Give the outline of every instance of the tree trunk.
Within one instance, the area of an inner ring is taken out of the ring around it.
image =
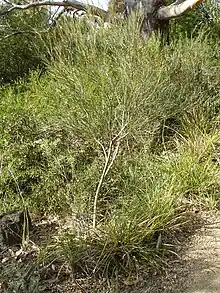
[[[161,39],[163,43],[169,43],[169,20],[167,19],[160,19],[158,16],[158,9],[165,6],[165,1],[163,0],[125,0],[125,15],[127,16],[133,12],[131,11],[137,11],[142,10],[143,12],[143,20],[141,26],[141,33],[144,38],[147,39],[151,37],[153,33],[154,33],[156,37]]]

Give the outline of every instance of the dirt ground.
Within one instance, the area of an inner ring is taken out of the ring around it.
[[[184,245],[181,245],[178,259],[169,262],[169,265],[165,272],[160,276],[156,276],[150,279],[145,280],[141,285],[127,291],[130,293],[220,293],[220,213],[216,213],[211,215],[209,214],[204,215],[205,224],[200,228],[196,232]]]
[[[184,260],[189,263],[188,270],[189,276],[186,280],[186,293],[220,293],[220,217],[216,218],[218,219],[214,218],[208,223],[206,225],[201,234],[195,236],[191,245],[183,256]]]
[[[32,275],[29,281],[28,290],[25,289],[24,283],[30,263],[29,259],[33,259],[32,251],[27,252],[9,250],[0,260],[0,293],[6,292],[10,293],[14,292],[18,293],[22,292],[60,292],[67,293],[71,292],[90,293],[181,293],[220,293],[220,212],[216,213],[210,213],[206,213],[198,214],[198,219],[202,219],[198,225],[192,225],[192,230],[188,236],[183,235],[177,240],[176,250],[178,255],[169,260],[167,266],[164,271],[153,276],[148,274],[139,276],[137,284],[132,286],[124,284],[123,289],[107,289],[102,283],[98,284],[96,279],[92,287],[92,282],[88,282],[84,280],[78,280],[67,277],[66,281],[62,281],[60,276],[64,273],[60,274],[58,279],[56,270],[47,268],[43,271],[43,275],[38,273],[35,277]],[[47,225],[47,235],[50,227],[53,231],[51,224],[55,225],[52,220],[49,226]],[[10,263],[9,251],[13,256],[14,262]],[[38,290],[34,290],[35,286],[35,279],[38,280]],[[6,283],[7,289],[3,290]],[[25,260],[20,263],[20,259]],[[34,266],[30,264],[30,269]],[[22,264],[22,270],[19,268]],[[7,266],[10,268],[6,271]],[[12,287],[8,286],[12,283]],[[13,281],[11,277],[13,274]]]

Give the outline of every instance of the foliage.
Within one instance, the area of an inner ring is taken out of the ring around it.
[[[218,5],[214,6],[213,2],[208,1],[200,5],[188,13],[175,20],[171,22],[171,35],[173,40],[185,37],[186,36],[190,38],[195,37],[201,32],[201,28],[206,31],[210,38],[214,38],[214,41],[217,42],[219,38],[218,39],[219,33],[219,12],[220,10]]]
[[[45,50],[40,31],[46,30],[46,14],[45,10],[37,10],[24,11],[22,15],[18,12],[0,18],[0,56],[1,54],[0,63],[0,84],[8,83],[26,75],[30,73],[31,70],[44,67],[41,56]]]
[[[219,207],[219,170],[214,158],[218,160],[216,145],[219,139],[219,131],[216,124],[219,119],[219,84],[218,61],[213,54],[213,46],[201,31],[195,39],[182,38],[168,47],[161,48],[159,43],[153,39],[146,45],[140,40],[137,27],[132,19],[126,27],[120,24],[107,29],[96,30],[86,26],[84,21],[74,24],[62,22],[62,34],[57,28],[47,41],[49,54],[47,75],[41,77],[36,73],[31,75],[28,82],[21,82],[12,87],[1,88],[0,112],[1,122],[0,144],[1,150],[1,181],[0,185],[1,211],[22,206],[24,201],[35,214],[44,213],[61,214],[64,218],[68,216],[68,232],[63,230],[54,237],[42,254],[43,258],[57,258],[87,273],[99,273],[114,274],[121,272],[128,274],[138,269],[138,264],[146,263],[155,268],[162,262],[168,250],[169,235],[184,227],[188,207],[192,203],[197,206]],[[17,187],[18,185],[24,200],[19,198]],[[168,125],[169,120],[174,121],[174,125]],[[97,195],[97,204],[93,202]],[[96,221],[94,225],[94,212]]]

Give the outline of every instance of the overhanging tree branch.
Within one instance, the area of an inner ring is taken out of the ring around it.
[[[141,26],[141,33],[146,36],[150,37],[154,31],[158,37],[159,35],[162,40],[168,43],[169,41],[169,19],[177,17],[199,5],[204,0],[177,0],[170,5],[166,6],[165,0],[123,0],[124,4],[124,8],[126,11],[126,6],[129,13],[138,8],[143,9],[143,20]],[[94,15],[98,16],[105,21],[109,17],[109,12],[105,10],[90,4],[84,4],[79,1],[81,0],[65,0],[61,1],[57,0],[53,1],[52,0],[36,1],[23,4],[17,4],[12,1],[16,0],[2,0],[6,5],[2,5],[2,9],[0,9],[0,16],[6,15],[14,11],[19,10],[25,10],[33,8],[50,6],[54,6],[63,7],[63,10],[82,11],[88,12]],[[55,20],[54,24],[57,22]]]
[[[181,15],[186,12],[192,9],[196,6],[203,2],[203,0],[178,0],[168,6],[162,6],[162,7],[158,9],[158,18],[161,19],[169,19],[174,18]]]
[[[107,18],[108,12],[100,8],[90,4],[84,4],[76,0],[50,1],[52,0],[39,1],[31,2],[27,4],[16,4],[7,0],[3,0],[7,5],[7,7],[3,7],[2,11],[0,11],[0,16],[6,15],[16,10],[26,10],[32,8],[47,6],[57,6],[71,9],[76,10],[80,10],[88,12],[89,10],[93,14],[97,15],[103,18]],[[176,0],[175,2],[168,6],[163,5],[163,6],[159,8],[157,12],[158,18],[163,20],[173,18],[179,16],[188,11],[192,9],[204,0]],[[144,3],[144,0],[138,1],[139,2]]]
[[[29,34],[36,35],[40,36],[41,34],[46,33],[50,30],[48,29],[40,31],[32,30],[16,30],[7,34],[2,37],[0,37],[0,41],[13,37],[19,35]]]
[[[22,4],[16,4],[12,2],[9,2],[6,0],[3,1],[7,4],[7,7],[2,9],[4,11],[0,11],[0,16],[3,16],[8,14],[16,10],[26,10],[32,8],[42,7],[47,6],[57,6],[67,8],[71,8],[74,10],[78,10],[89,11],[93,14],[97,15],[103,18],[107,17],[107,12],[104,10],[95,6],[87,4],[86,5],[76,0],[53,1],[49,0],[43,1],[33,2],[26,4],[20,5]]]

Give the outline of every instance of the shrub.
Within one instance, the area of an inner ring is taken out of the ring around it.
[[[12,202],[18,206],[24,203],[16,201],[17,191],[7,169],[11,170],[25,200],[35,212],[58,213],[70,216],[72,227],[68,232],[57,236],[48,247],[50,256],[58,255],[61,259],[90,272],[111,272],[119,271],[128,272],[136,269],[136,261],[157,265],[166,250],[166,232],[174,232],[186,221],[182,213],[183,199],[196,200],[200,204],[210,204],[217,205],[218,197],[214,190],[218,185],[218,170],[211,157],[218,134],[214,127],[207,128],[203,125],[213,124],[218,114],[219,92],[218,64],[213,54],[213,47],[202,33],[195,39],[183,39],[168,47],[160,48],[160,44],[153,39],[146,45],[139,39],[138,30],[132,19],[126,27],[119,24],[107,30],[87,28],[83,22],[73,24],[64,22],[61,35],[58,31],[53,32],[58,39],[49,50],[52,54],[49,61],[47,75],[41,78],[36,74],[31,77],[28,84],[23,84],[1,90],[0,112],[4,129],[1,133],[1,156],[4,163],[1,184],[2,210],[8,209]],[[212,109],[207,118],[189,122],[187,117],[196,109],[202,113],[205,107]],[[164,129],[168,120],[179,121],[170,136],[165,137]],[[159,146],[154,141],[162,142]]]
[[[0,37],[1,41],[0,46],[0,52],[1,56],[0,63],[0,85],[14,81],[29,74],[32,70],[44,68],[44,64],[42,61],[42,57],[44,54],[45,46],[43,40],[43,34],[41,32],[46,30],[46,14],[45,10],[37,10],[39,9],[22,12],[22,18],[20,13],[14,13],[0,18]]]

